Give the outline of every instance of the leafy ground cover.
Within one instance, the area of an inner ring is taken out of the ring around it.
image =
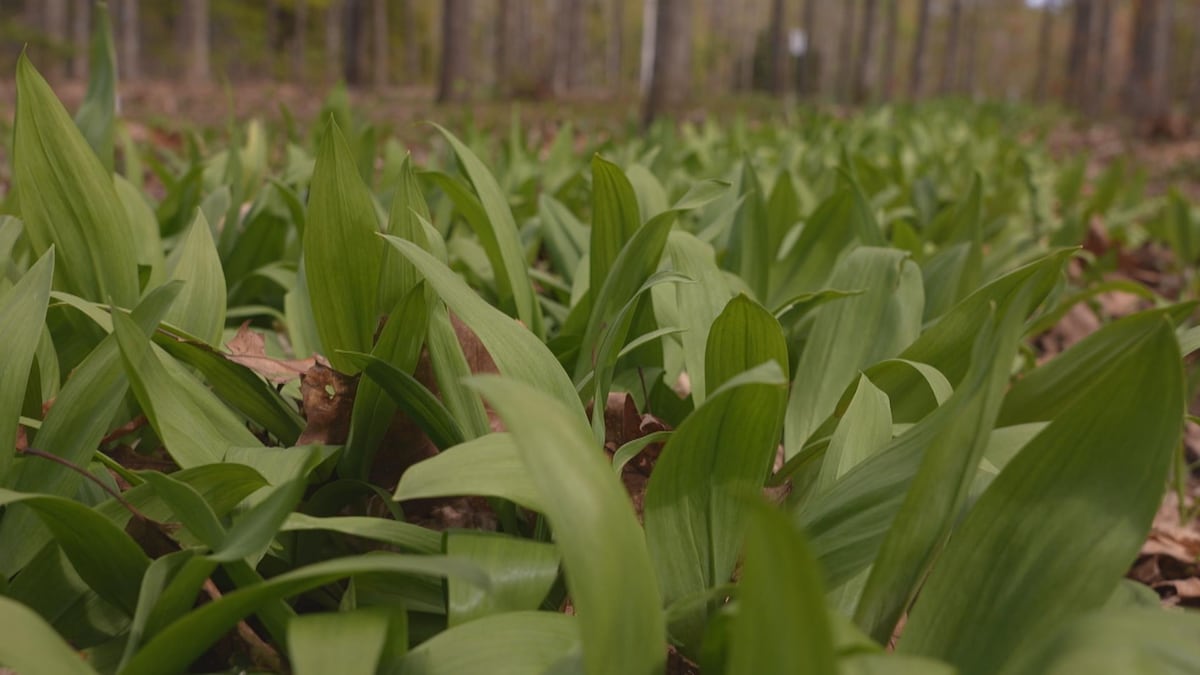
[[[19,64],[10,187],[0,225],[1,436],[16,443],[0,456],[0,664],[18,673],[329,672],[356,673],[1126,673],[1195,672],[1200,666],[1200,620],[1124,577],[1134,561],[1161,561],[1162,547],[1140,556],[1169,483],[1178,512],[1193,503],[1182,431],[1197,375],[1183,357],[1200,346],[1193,322],[1198,234],[1191,206],[1178,194],[1149,198],[1135,170],[1116,163],[1100,176],[1015,138],[1040,123],[1023,110],[946,105],[772,124],[658,126],[642,137],[615,139],[561,132],[551,144],[532,143],[517,125],[502,142],[428,126],[431,151],[419,162],[334,97],[312,135],[285,140],[252,123],[216,152],[192,141],[178,150],[135,143],[115,115],[111,61],[97,57],[92,87],[73,119],[27,59]],[[97,54],[112,53],[101,30]]]

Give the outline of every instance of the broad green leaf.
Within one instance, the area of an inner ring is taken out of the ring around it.
[[[859,379],[856,389],[830,440],[815,487],[816,491],[826,489],[853,468],[892,441],[892,419],[890,402],[887,395],[863,375]]]
[[[352,576],[364,574],[412,574],[439,577],[453,575],[472,580],[486,588],[488,584],[487,576],[470,564],[440,556],[408,556],[396,554],[378,553],[331,560],[299,568],[274,577],[260,584],[228,593],[221,598],[200,607],[167,626],[145,645],[128,663],[121,675],[153,675],[166,672],[181,672],[211,644],[244,617],[269,602],[301,593]]]
[[[841,675],[959,675],[954,667],[934,660],[906,655],[889,654],[872,654],[858,653],[839,659],[837,672]]]
[[[413,649],[404,659],[400,673],[404,675],[468,675],[472,674],[505,675],[527,675],[531,673],[542,673],[568,655],[580,649],[581,619],[557,613],[524,611],[501,614],[472,621],[444,631]],[[620,654],[613,654],[614,660],[620,660]]]
[[[0,489],[0,507],[18,503],[33,510],[50,531],[69,559],[76,571],[96,593],[130,615],[134,612],[140,581],[150,561],[134,541],[119,528],[95,511],[77,502],[56,496],[22,493]]]
[[[17,104],[13,153],[13,176],[27,235],[36,255],[42,255],[52,244],[56,250],[56,287],[95,302],[112,302],[123,308],[133,308],[139,296],[135,240],[113,180],[47,84],[23,53],[17,64]]]
[[[17,429],[27,383],[44,323],[54,274],[54,250],[50,249],[8,292],[0,292],[0,335],[4,335],[5,355],[0,364],[0,485],[9,484],[11,477],[10,470],[14,459],[9,444],[16,442]]]
[[[471,381],[491,403],[511,431],[524,467],[544,502],[544,512],[552,528],[563,557],[567,583],[580,625],[586,671],[594,675],[659,672],[665,659],[663,618],[658,603],[659,593],[645,539],[624,488],[608,467],[608,460],[592,440],[586,421],[554,396],[513,379],[479,375]]]
[[[319,530],[336,532],[381,542],[410,550],[417,553],[436,553],[442,550],[442,534],[437,532],[405,522],[372,517],[350,516],[318,518],[297,512],[289,515],[280,528],[280,531],[304,531]]]
[[[863,233],[876,226],[865,216],[865,211],[856,205],[857,195],[847,187],[842,187],[820,205],[805,221],[798,238],[790,243],[785,241],[776,256],[781,262],[781,269],[786,271],[782,277],[772,282],[772,289],[766,305],[775,306],[789,298],[829,286],[828,281],[844,251],[855,241],[866,241]],[[863,284],[852,284],[844,288],[863,288]]]
[[[697,283],[677,285],[674,293],[679,312],[679,324],[684,330],[681,336],[684,364],[690,378],[693,400],[697,406],[703,403],[710,388],[707,383],[704,367],[705,353],[710,327],[734,294],[721,270],[717,266],[712,248],[691,234],[675,231],[668,238],[666,253],[675,269],[693,279]]]
[[[1171,323],[1160,314],[1146,313],[1138,319],[1158,326],[1122,351],[1113,351],[1107,368],[1084,394],[1065,409],[1006,466],[968,515],[940,557],[908,619],[900,650],[940,658],[972,673],[1000,672],[1012,656],[1057,626],[1105,602],[1142,545],[1159,502],[1172,457],[1179,443],[1184,406],[1182,365]]]
[[[745,561],[737,594],[739,607],[733,620],[729,660],[726,673],[836,673],[834,643],[821,586],[820,570],[805,541],[782,514],[766,504],[750,502],[753,507],[746,521]]]
[[[811,435],[834,410],[842,392],[860,370],[901,353],[920,333],[920,319],[924,300],[919,269],[900,251],[865,247],[856,249],[837,265],[829,285],[836,288],[863,288],[865,293],[823,306],[814,313],[812,331],[799,359],[788,405],[784,446],[789,459],[797,455]]]
[[[86,465],[110,426],[129,388],[124,372],[116,336],[110,335],[103,340],[76,369],[60,392],[37,433],[34,447],[54,454],[67,462],[78,465]],[[0,577],[11,576],[25,565],[49,538],[32,513],[12,507],[0,520],[0,548],[6,552],[0,559]],[[73,495],[82,478],[78,474],[65,466],[35,458],[25,458],[14,466],[14,477],[8,484],[16,491],[66,496]],[[169,284],[150,293],[132,313],[132,318],[143,336],[153,331],[179,290],[179,284]]]
[[[302,477],[290,481],[273,490],[267,497],[238,518],[209,557],[217,562],[231,562],[247,558],[258,559],[266,550],[281,525],[303,497],[307,483],[306,479]]]
[[[980,393],[958,411],[958,420],[947,428],[947,434],[924,450],[920,468],[914,477],[876,558],[854,617],[858,625],[881,644],[890,639],[897,623],[918,591],[920,583],[949,537],[967,497],[989,440],[1008,380],[1008,365],[1015,358],[1028,304],[1027,291],[1008,307],[1005,314],[981,326],[974,358],[991,362],[991,368],[977,370],[978,381],[967,381],[961,386],[968,391],[978,389]]]
[[[168,279],[185,282],[182,291],[165,318],[166,322],[176,326],[214,346],[219,345],[225,322],[227,289],[220,259],[211,236],[210,228],[202,212],[197,211],[197,215],[188,229],[181,244],[174,250],[166,262]]]
[[[350,675],[374,675],[387,640],[390,618],[386,612],[358,610],[348,612],[307,614],[293,618],[288,625],[288,639],[291,664],[296,675],[317,675],[335,672]]]
[[[558,577],[560,557],[557,548],[553,544],[531,541],[488,532],[452,531],[445,534],[445,554],[468,560],[476,564],[488,574],[492,581],[491,590],[486,592],[468,583],[453,579],[447,581],[447,620],[450,627],[489,616],[538,608]]]
[[[140,334],[132,319],[115,311],[112,316],[114,330],[131,388],[148,419],[173,459],[183,468],[221,461],[225,448],[260,445],[258,439],[242,424],[241,420],[185,369],[172,374],[154,351],[154,347],[145,336]]]
[[[544,332],[541,309],[526,270],[527,266],[516,223],[506,197],[493,176],[475,154],[455,136],[445,129],[435,124],[434,126],[448,141],[476,192],[487,219],[491,237],[480,237],[486,242],[490,239],[495,246],[485,245],[489,260],[496,271],[497,283],[506,291],[501,293],[501,297],[512,297],[517,316],[534,335],[542,336]]]
[[[83,102],[75,117],[75,122],[108,173],[113,171],[114,159],[117,71],[117,61],[109,12],[106,3],[97,1],[91,9],[93,26],[88,59],[89,70],[87,91]]]
[[[479,437],[448,449],[409,468],[401,477],[394,496],[397,501],[424,498],[466,495],[477,495],[503,498],[535,511],[543,511],[544,499],[525,469],[512,436],[507,433],[495,433]]]
[[[587,228],[559,201],[544,192],[538,196],[540,229],[548,252],[554,262],[553,269],[569,282],[576,278],[578,267],[587,248],[589,233]]]
[[[57,675],[96,675],[96,671],[91,668],[77,652],[34,612],[23,605],[0,595],[0,623],[6,626],[6,637],[0,644],[0,664],[17,672],[32,675],[39,673],[53,673]]]
[[[344,350],[369,353],[373,347],[378,315],[377,309],[384,248],[377,238],[379,224],[372,196],[359,175],[351,152],[336,122],[330,120],[322,137],[312,181],[303,239],[304,261],[307,277],[320,283],[309,283],[307,287],[317,331],[330,363],[340,371],[351,375],[359,371],[338,352]]]
[[[114,175],[114,185],[134,234],[137,245],[137,263],[139,267],[150,268],[143,287],[148,288],[156,288],[166,281],[166,264],[158,221],[149,203],[135,185],[121,175]]]
[[[464,384],[464,379],[472,374],[461,343],[446,306],[438,300],[431,309],[426,342],[429,358],[443,403],[461,427],[464,438],[476,438],[491,432],[488,416],[479,395]]]
[[[589,262],[590,302],[592,307],[596,307],[600,291],[621,250],[642,224],[637,197],[629,180],[619,166],[597,155],[591,159],[592,179],[592,222],[590,230]]]
[[[479,338],[503,375],[520,380],[554,396],[561,401],[579,400],[574,387],[546,345],[532,333],[514,320],[488,304],[466,285],[460,277],[415,244],[388,235],[387,241],[402,252],[417,268],[446,304]],[[582,405],[578,405],[579,419],[584,418]]]
[[[405,156],[399,172],[397,184],[394,191],[386,230],[388,234],[409,240],[429,250],[426,234],[422,222],[430,220],[430,214],[409,156]],[[382,265],[379,298],[379,308],[381,312],[391,312],[407,294],[421,279],[420,275],[400,253],[390,247],[385,247]]]
[[[384,391],[389,398],[425,432],[438,448],[445,449],[461,443],[466,440],[462,431],[452,414],[429,390],[412,376],[379,358],[364,354],[346,353],[347,357]]]
[[[730,265],[736,265],[735,271],[745,280],[758,298],[765,299],[768,289],[770,267],[777,251],[770,246],[770,237],[765,216],[765,196],[757,173],[747,157],[742,164],[737,192],[742,199],[741,205],[734,219],[731,230]]]

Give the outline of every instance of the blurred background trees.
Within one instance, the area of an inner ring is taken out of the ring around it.
[[[1200,0],[178,0],[170,2],[111,0],[122,77],[202,84],[223,81],[279,80],[309,85],[343,80],[352,86],[411,90],[446,102],[492,98],[620,98],[640,94],[652,114],[661,108],[751,92],[859,104],[942,95],[1061,103],[1092,115],[1122,112],[1147,121],[1200,112]],[[7,0],[0,5],[1,60],[13,61],[26,43],[52,79],[84,78],[93,0]]]

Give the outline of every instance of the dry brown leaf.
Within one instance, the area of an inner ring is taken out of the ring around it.
[[[275,384],[283,384],[303,375],[316,365],[328,366],[328,363],[316,356],[305,359],[287,360],[268,357],[265,352],[265,341],[262,335],[250,329],[248,320],[240,326],[236,335],[225,345],[230,353],[225,355],[227,359],[250,369]]]

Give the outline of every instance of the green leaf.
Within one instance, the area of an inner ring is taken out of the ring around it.
[[[580,620],[575,617],[557,613],[524,611],[501,614],[472,621],[444,631],[414,648],[404,659],[400,673],[404,675],[459,675],[471,673],[487,673],[491,675],[524,675],[543,672],[580,648]],[[620,654],[614,654],[613,659],[620,660]]]
[[[492,581],[492,588],[488,593],[477,587],[455,579],[447,580],[447,620],[450,627],[489,616],[525,610],[537,610],[558,577],[560,556],[557,548],[552,544],[515,538],[493,533],[466,531],[452,531],[445,534],[445,554],[469,560],[487,572]]]
[[[23,605],[0,595],[0,622],[6,626],[6,639],[0,642],[0,663],[13,671],[33,675],[37,673],[53,673],[57,675],[96,675],[96,673],[72,647],[65,641],[37,614]]]
[[[462,278],[413,243],[387,236],[388,242],[402,252],[417,268],[446,304],[479,338],[502,374],[522,381],[553,395],[561,401],[578,401],[578,396],[572,383],[546,345],[532,333],[514,320],[488,304],[466,285]],[[579,419],[584,419],[582,404],[576,406]]]
[[[168,279],[184,281],[183,289],[165,318],[166,322],[176,326],[214,346],[218,345],[221,339],[225,323],[227,289],[220,259],[213,241],[209,225],[202,211],[198,211],[182,242],[174,250],[166,262]]]
[[[535,511],[542,511],[544,499],[525,469],[512,436],[507,433],[495,433],[479,437],[450,448],[409,468],[401,477],[393,498],[399,501],[423,498],[465,495],[478,495],[504,498]]]
[[[429,250],[426,234],[422,222],[430,220],[430,214],[409,156],[405,156],[399,172],[398,181],[392,199],[386,233],[411,241]],[[421,279],[419,273],[398,251],[386,246],[381,271],[379,306],[380,312],[390,312]]]
[[[405,522],[372,517],[350,516],[318,518],[297,512],[290,514],[280,527],[280,531],[307,531],[318,530],[335,532],[382,542],[418,553],[439,553],[442,549],[442,535],[438,532]]]
[[[107,171],[113,172],[114,156],[117,73],[117,61],[108,6],[103,2],[96,2],[92,8],[92,19],[93,25],[88,62],[89,66],[88,85],[84,100],[75,117],[75,123]]]
[[[150,562],[136,543],[123,531],[96,511],[75,501],[55,496],[21,493],[0,489],[0,506],[20,504],[33,510],[50,531],[69,559],[76,571],[96,593],[129,615],[134,613],[140,581]]]
[[[462,431],[452,414],[429,390],[412,376],[381,359],[367,354],[346,353],[347,357],[387,394],[393,402],[425,432],[439,449],[444,449],[462,443],[465,439]]]
[[[784,444],[788,459],[796,456],[810,436],[834,410],[839,398],[860,370],[901,353],[920,333],[920,319],[924,300],[919,269],[901,251],[865,247],[856,249],[837,265],[829,284],[833,288],[864,288],[864,293],[819,308],[814,314],[812,331],[799,359],[788,405]]]
[[[50,452],[72,464],[86,466],[109,427],[130,387],[124,373],[116,336],[110,335],[100,342],[75,370],[62,389],[39,429],[33,447]],[[0,520],[0,548],[6,552],[0,559],[0,576],[11,576],[25,565],[47,540],[46,533],[31,512],[9,509]],[[8,485],[20,492],[59,495],[73,495],[82,478],[66,466],[27,457],[14,467],[14,476]],[[132,318],[142,335],[148,335],[158,323],[179,290],[179,284],[171,284],[152,291],[132,313]]]
[[[690,234],[677,231],[671,233],[666,246],[666,253],[675,269],[693,279],[697,283],[676,285],[675,296],[679,312],[679,326],[685,330],[681,336],[684,364],[690,378],[693,400],[698,407],[703,403],[710,388],[706,380],[704,361],[710,327],[734,294],[723,273],[717,265],[712,247]]]
[[[10,290],[0,293],[0,335],[4,335],[4,357],[0,362],[0,485],[8,484],[11,479],[10,469],[14,460],[9,444],[16,442],[18,422],[32,365],[44,324],[54,272],[54,250],[50,249]]]
[[[660,671],[665,657],[663,617],[658,604],[659,593],[645,539],[624,489],[609,467],[607,459],[591,438],[586,421],[550,394],[513,379],[479,375],[471,382],[493,405],[512,433],[525,469],[540,494],[564,562],[568,586],[577,614],[583,638],[583,660],[588,673],[649,673]]]
[[[820,571],[804,540],[782,514],[766,504],[751,502],[752,509],[746,523],[745,563],[738,589],[738,609],[733,621],[729,661],[726,673],[834,673],[834,642],[820,581]]]
[[[308,284],[312,310],[320,340],[332,365],[340,371],[350,375],[359,371],[338,352],[344,350],[369,353],[373,347],[378,315],[377,308],[384,249],[376,237],[379,227],[373,198],[359,175],[353,156],[336,122],[328,121],[319,149],[313,176],[303,239],[304,262],[307,276],[320,282]]]
[[[17,66],[17,105],[13,153],[13,175],[27,236],[36,255],[41,256],[52,244],[56,250],[56,287],[95,302],[112,302],[123,308],[134,307],[139,296],[135,239],[112,179],[41,75],[22,53]]]
[[[1122,351],[1111,351],[1107,367],[1088,390],[1065,409],[1008,464],[975,505],[941,555],[908,619],[901,650],[944,659],[970,673],[999,673],[1012,656],[1062,623],[1104,604],[1142,545],[1159,502],[1170,464],[1179,442],[1184,405],[1182,364],[1172,326],[1163,315],[1151,312],[1136,317],[1156,327]]]
[[[442,400],[454,419],[459,423],[465,438],[477,438],[490,432],[490,422],[480,396],[464,384],[464,379],[472,374],[457,333],[445,305],[439,300],[431,310],[426,342],[429,358]]]
[[[364,574],[412,574],[442,577],[453,575],[473,580],[485,588],[489,585],[486,575],[472,565],[440,556],[409,556],[396,554],[376,553],[321,562],[287,572],[254,586],[237,590],[198,608],[167,626],[145,645],[129,662],[121,675],[154,675],[167,672],[182,672],[215,641],[244,617],[267,603],[301,593],[347,577]]]
[[[232,447],[262,445],[240,419],[187,371],[179,367],[173,374],[155,352],[152,343],[139,332],[132,319],[114,311],[112,315],[114,330],[131,388],[151,425],[162,440],[168,452],[180,467],[186,468],[220,461],[226,449]]]
[[[544,330],[541,309],[526,270],[526,262],[517,227],[506,197],[496,180],[474,153],[445,128],[433,124],[448,141],[476,192],[487,219],[488,230],[486,234],[477,230],[496,275],[501,298],[511,297],[517,316],[534,335],[543,336]]]
[[[293,671],[298,675],[316,675],[336,672],[348,675],[374,675],[388,637],[390,617],[385,611],[357,610],[348,612],[307,614],[293,618],[288,625],[288,643]]]
[[[291,480],[275,489],[264,499],[241,516],[226,533],[219,546],[216,546],[209,557],[218,562],[232,562],[248,558],[257,559],[265,552],[281,525],[298,504],[303,496],[307,485],[307,479],[303,477]]]
[[[619,166],[597,155],[593,156],[591,163],[592,175],[592,220],[588,253],[591,307],[597,306],[601,289],[618,256],[626,244],[642,224],[637,197],[629,180]]]

